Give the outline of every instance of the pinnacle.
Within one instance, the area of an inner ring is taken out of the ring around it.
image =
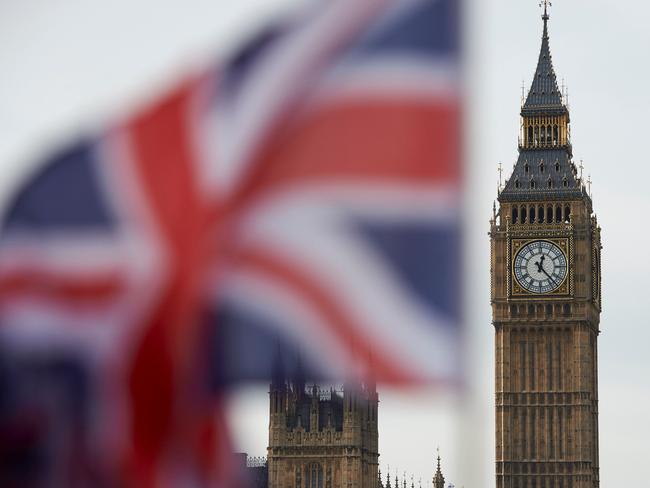
[[[548,15],[545,14],[542,41],[536,70],[523,108],[523,112],[538,111],[543,108],[560,109],[564,109],[563,103],[551,57],[548,30]]]

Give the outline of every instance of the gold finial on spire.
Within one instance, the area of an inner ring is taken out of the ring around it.
[[[546,21],[549,19],[548,8],[552,6],[552,2],[549,0],[541,0],[539,6],[544,8],[544,12],[542,18]]]

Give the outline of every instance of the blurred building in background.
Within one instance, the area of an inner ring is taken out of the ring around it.
[[[265,457],[250,457],[244,454],[244,462],[242,466],[245,470],[246,474],[246,478],[249,488],[267,488],[268,484],[268,464]]]
[[[342,391],[331,388],[323,389],[315,384],[308,388],[302,379],[288,381],[275,379],[271,385],[268,460],[269,488],[301,487],[318,488],[338,487],[376,488],[378,481],[378,396],[375,384],[355,385],[347,384]]]
[[[383,478],[379,468],[378,395],[376,387],[373,383],[361,384],[347,384],[342,388],[325,387],[314,384],[308,385],[304,378],[298,376],[290,380],[277,375],[270,386],[269,399],[270,405],[268,457],[250,457],[242,453],[239,462],[246,470],[249,486],[255,488],[416,488],[415,476],[395,471],[391,479],[390,467]],[[435,473],[426,475],[426,487],[445,488],[445,480],[441,467],[441,458],[438,450]],[[422,477],[416,485],[422,487]]]
[[[499,193],[499,205],[491,222],[491,252],[493,321],[496,332],[496,488],[595,488],[599,485],[597,351],[601,305],[600,282],[600,228],[593,213],[589,182],[585,185],[580,168],[573,163],[569,112],[565,97],[558,85],[549,47],[547,2],[543,2],[544,26],[541,50],[533,82],[521,112],[522,119],[518,158],[511,175]]]

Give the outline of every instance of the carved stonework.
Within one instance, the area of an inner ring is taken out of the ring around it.
[[[271,385],[270,399],[271,407],[268,459],[269,472],[292,473],[285,478],[281,476],[269,477],[269,488],[377,488],[378,470],[378,436],[377,419],[378,397],[374,385],[360,385],[357,390],[335,391],[331,389],[323,392],[316,387],[305,388],[304,384],[285,382]],[[308,412],[310,421],[305,425],[303,412]],[[302,467],[294,472],[286,468],[293,465]]]

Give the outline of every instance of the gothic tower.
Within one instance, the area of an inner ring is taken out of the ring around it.
[[[322,389],[316,385],[306,389],[304,379],[288,382],[276,377],[270,387],[270,414],[268,458],[268,488],[377,488],[379,478],[378,469],[378,397],[374,383],[358,385],[347,384],[341,392],[332,388]]]
[[[438,451],[437,462],[437,468],[433,478],[433,487],[436,488],[444,488],[445,480],[441,470],[441,460],[439,452]]]
[[[600,229],[593,214],[591,197],[584,184],[582,173],[573,163],[569,111],[556,79],[549,46],[547,1],[544,1],[542,45],[534,78],[522,109],[518,159],[510,176],[498,196],[499,205],[491,221],[491,300],[495,333],[496,381],[496,488],[595,488],[599,486],[597,354],[601,305],[600,286]]]

